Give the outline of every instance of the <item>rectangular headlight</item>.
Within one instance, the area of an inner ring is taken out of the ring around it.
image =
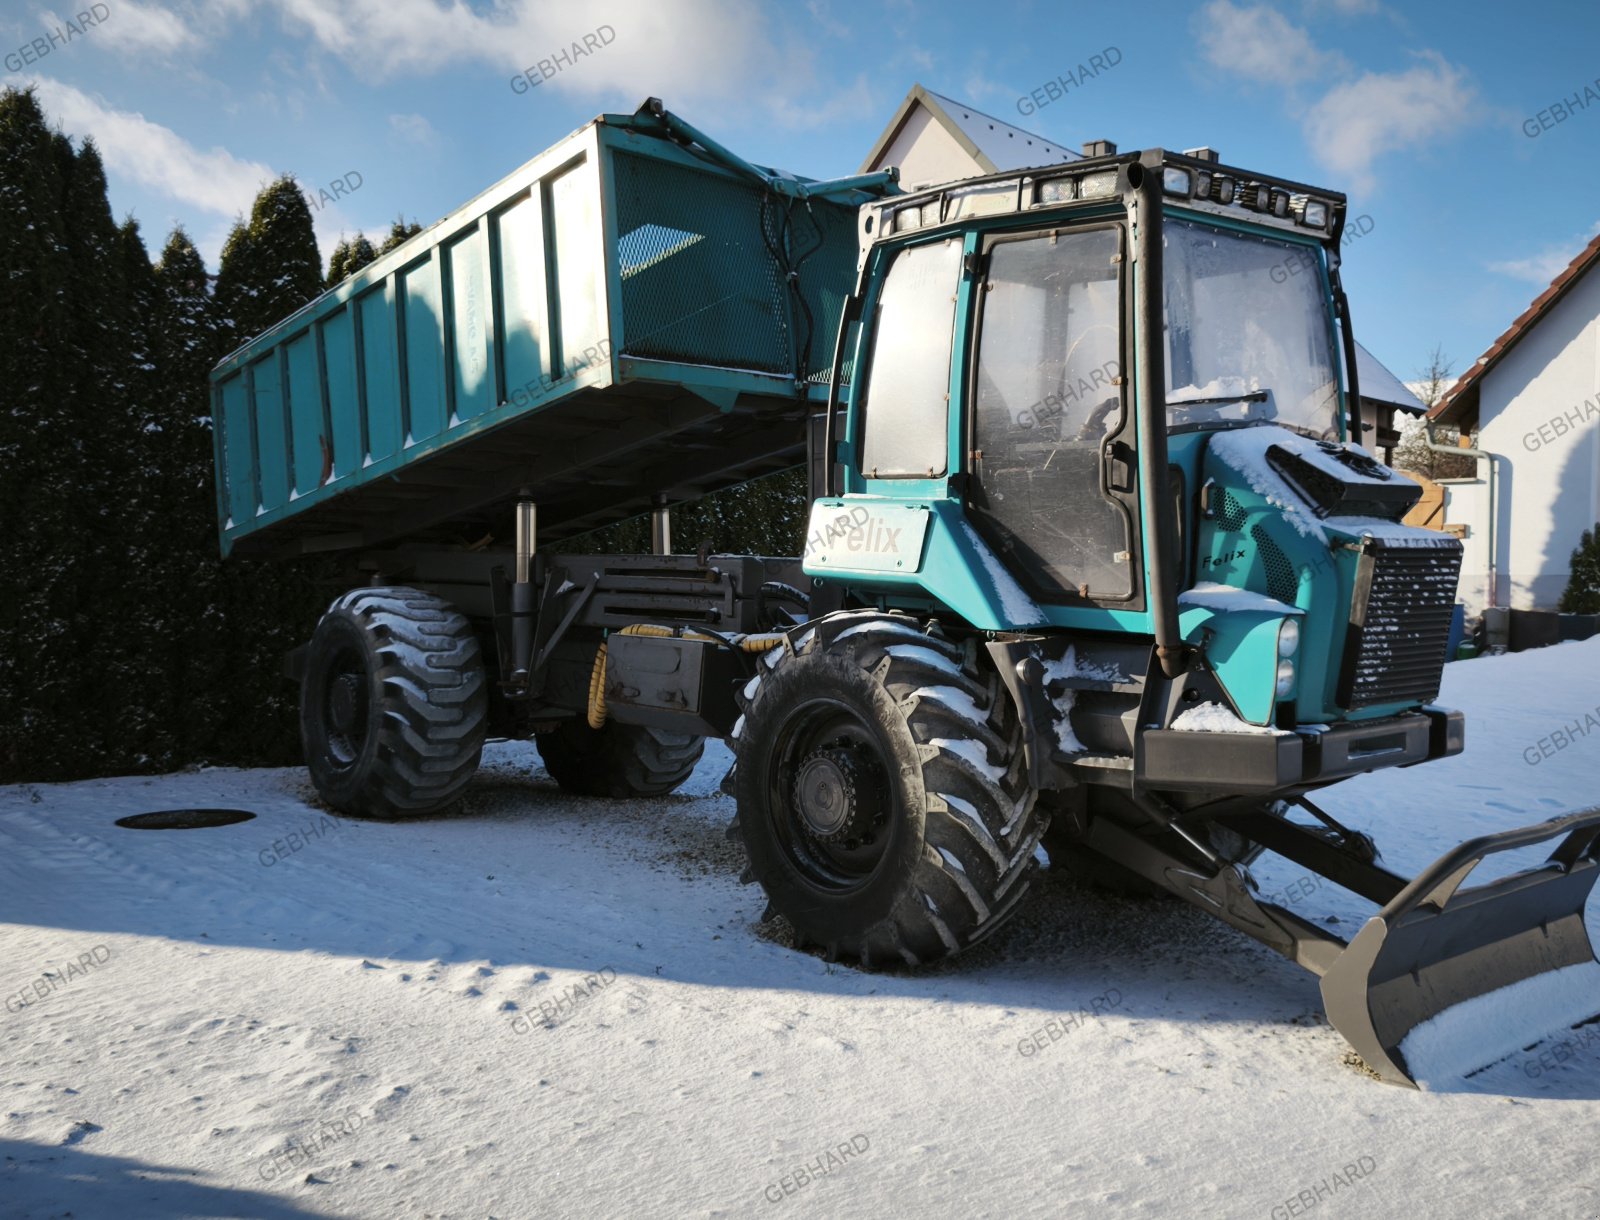
[[[1189,169],[1182,167],[1166,167],[1163,172],[1163,190],[1165,194],[1186,198],[1190,197],[1192,186],[1192,175]]]
[[[1269,211],[1271,207],[1271,193],[1270,188],[1263,184],[1255,184],[1245,188],[1241,203],[1247,208],[1254,211],[1263,212]]]
[[[1118,175],[1115,170],[1085,175],[1079,181],[1079,198],[1086,199],[1109,198],[1116,194]]]
[[[1060,177],[1041,181],[1036,185],[1035,204],[1048,204],[1072,201],[1076,196],[1074,179],[1069,177]]]
[[[1307,198],[1303,203],[1298,217],[1300,225],[1320,230],[1326,230],[1329,219],[1329,209],[1326,201]]]

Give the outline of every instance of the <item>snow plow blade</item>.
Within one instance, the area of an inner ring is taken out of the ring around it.
[[[1392,1082],[1418,1085],[1401,1045],[1413,1030],[1453,1007],[1541,975],[1598,961],[1585,924],[1585,906],[1600,874],[1600,806],[1531,826],[1469,840],[1427,867],[1370,919],[1322,977],[1321,988],[1328,1019],[1378,1075]],[[1485,857],[1560,837],[1565,836],[1543,866],[1464,890],[1465,879]],[[1524,1046],[1552,1032],[1546,1028],[1525,1031]],[[1587,1015],[1600,1012],[1599,990]]]

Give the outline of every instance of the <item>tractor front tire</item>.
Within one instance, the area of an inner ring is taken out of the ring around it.
[[[737,826],[750,860],[752,879],[761,882],[774,912],[788,919],[799,943],[866,966],[926,964],[957,952],[992,932],[1016,909],[1030,885],[1045,817],[1024,771],[1019,717],[985,653],[956,644],[916,618],[869,611],[836,613],[797,631],[764,658],[756,681],[746,687],[744,715],[735,731]]]
[[[313,782],[324,800],[344,813],[380,819],[396,819],[436,812],[457,799],[479,766],[487,719],[487,693],[479,645],[466,618],[448,603],[428,593],[404,586],[355,589],[335,600],[319,622],[308,648],[301,687],[300,726],[305,757]]]
[[[668,794],[688,778],[704,753],[704,737],[645,726],[607,721],[598,731],[579,718],[536,736],[536,745],[548,773],[563,790],[577,795],[612,798],[653,797]]]

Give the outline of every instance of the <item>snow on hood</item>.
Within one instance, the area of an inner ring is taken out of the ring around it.
[[[1220,611],[1258,611],[1282,615],[1299,615],[1300,609],[1266,595],[1224,584],[1202,581],[1178,595],[1180,605]]]
[[[1219,432],[1210,441],[1210,452],[1241,475],[1250,489],[1280,511],[1298,533],[1326,544],[1329,538],[1319,519],[1298,493],[1266,460],[1266,450],[1273,445],[1283,445],[1298,452],[1297,440],[1314,449],[1314,444],[1284,429],[1275,427],[1251,427]]]

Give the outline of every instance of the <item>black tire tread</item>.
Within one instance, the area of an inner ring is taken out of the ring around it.
[[[347,811],[378,819],[396,819],[435,812],[456,800],[478,769],[486,728],[488,702],[479,644],[467,619],[450,604],[429,593],[402,585],[355,589],[335,599],[324,616],[343,615],[358,623],[380,661],[381,704],[370,713],[379,717],[377,752],[370,771]]]
[[[839,956],[868,966],[888,964],[925,965],[966,948],[999,927],[1021,903],[1036,868],[1034,856],[1048,816],[1025,777],[1019,717],[986,657],[975,646],[947,639],[936,625],[905,615],[853,610],[833,615],[790,633],[784,645],[765,655],[760,677],[818,649],[842,651],[876,679],[894,700],[920,753],[925,798],[923,851],[906,894],[887,918],[853,936],[823,946]],[[764,705],[764,680],[740,695],[744,719],[782,712]]]
[[[556,729],[537,735],[535,742],[548,773],[564,791],[586,796],[623,799],[667,795],[685,781],[697,765],[704,751],[704,738],[649,726],[621,724],[610,720],[598,731],[581,720],[570,720]]]

